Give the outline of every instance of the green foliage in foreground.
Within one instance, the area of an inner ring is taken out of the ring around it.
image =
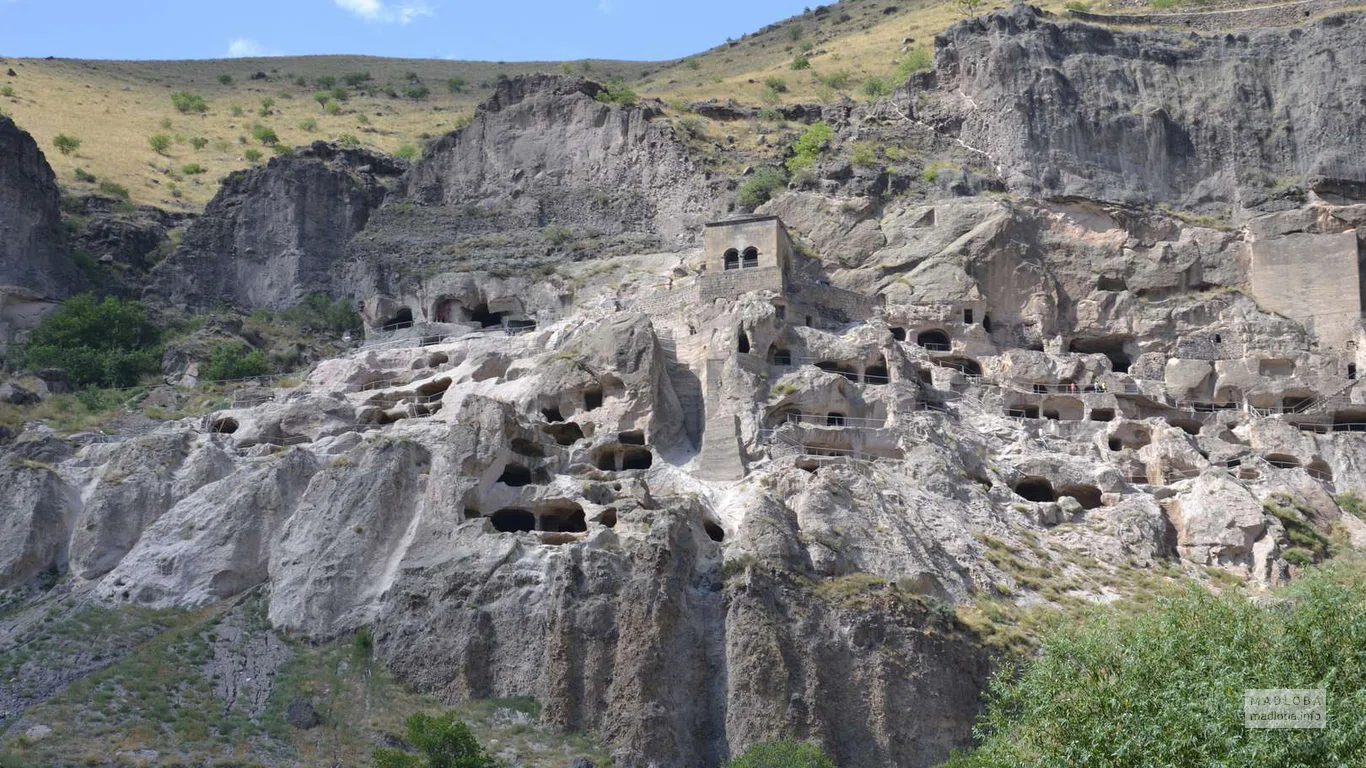
[[[208,360],[201,364],[199,371],[199,378],[204,381],[215,381],[232,380],[267,375],[273,371],[270,362],[262,351],[249,349],[245,344],[238,342],[220,342],[211,347]]]
[[[981,745],[975,752],[950,759],[945,768],[1080,766],[1304,766],[1359,765],[1366,754],[1366,561],[1355,558],[1330,562],[1283,590],[1283,601],[1265,608],[1232,591],[1217,597],[1200,588],[1161,602],[1155,611],[1136,615],[1102,614],[1081,625],[1062,626],[1043,641],[1043,654],[1018,671],[1005,669],[990,685],[987,710],[977,729]],[[1244,728],[1243,697],[1246,688],[1326,688],[1327,728],[1274,730]]]
[[[325,331],[341,333],[360,330],[362,326],[362,319],[349,299],[339,298],[334,301],[323,294],[311,294],[301,304],[278,313],[278,319],[307,331]]]
[[[737,194],[737,203],[750,209],[754,209],[771,199],[776,192],[786,187],[787,181],[786,175],[778,168],[771,167],[760,169],[756,171],[740,185]]]
[[[824,122],[817,122],[810,125],[796,141],[793,145],[793,155],[787,159],[786,164],[789,171],[795,173],[810,167],[833,139],[835,135],[834,130]]]
[[[379,768],[498,768],[499,762],[485,751],[466,724],[455,719],[454,713],[449,712],[438,717],[419,712],[406,720],[407,741],[419,754],[394,749],[378,748],[374,751],[375,765]]]
[[[70,298],[62,308],[48,316],[33,333],[25,350],[25,364],[29,369],[66,368],[71,383],[77,386],[125,387],[135,385],[144,374],[157,373],[160,369],[159,331],[148,318],[144,304],[111,297],[99,300],[89,293]]]
[[[604,84],[604,89],[597,94],[595,98],[601,102],[626,106],[634,105],[638,99],[637,94],[620,79],[614,79]]]
[[[727,762],[724,768],[836,768],[834,762],[814,743],[789,740],[779,740],[755,744],[742,755]]]

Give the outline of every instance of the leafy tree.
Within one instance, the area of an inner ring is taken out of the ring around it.
[[[101,301],[89,293],[70,298],[62,308],[48,316],[33,332],[25,349],[25,364],[32,369],[59,367],[67,370],[70,381],[77,386],[132,386],[144,375],[160,371],[159,331],[147,317],[145,306],[140,302],[109,297]]]
[[[232,380],[266,375],[272,372],[270,362],[261,350],[249,348],[246,344],[239,342],[218,342],[210,348],[208,360],[202,363],[199,368],[199,379],[205,381]]]
[[[301,304],[280,313],[281,319],[295,325],[304,330],[341,332],[361,330],[362,325],[361,318],[350,300],[343,298],[332,300],[323,294],[311,294]]]
[[[426,99],[430,94],[430,90],[427,86],[420,84],[409,85],[404,91],[404,94],[407,98],[420,101]]]
[[[737,195],[737,202],[749,209],[754,209],[771,199],[774,193],[784,188],[788,182],[786,176],[779,168],[767,167],[756,171],[740,185]]]
[[[790,68],[795,71],[805,70],[810,68],[810,61],[808,57],[804,55],[798,55],[791,61]]]
[[[983,4],[983,0],[955,0],[955,5],[960,15],[966,18],[971,18],[977,16],[981,11]]]
[[[824,152],[828,144],[834,137],[834,130],[824,122],[817,122],[810,125],[797,140],[793,145],[793,156],[787,159],[786,166],[790,172],[796,173],[812,166],[819,155]]]
[[[202,150],[208,143],[208,139],[203,137],[193,137],[189,140],[192,147],[196,150]]]
[[[321,107],[326,107],[327,103],[332,100],[332,95],[330,91],[318,91],[313,94],[313,99],[319,103]]]
[[[128,189],[122,185],[112,181],[107,180],[100,183],[99,189],[102,193],[127,201],[130,197],[130,193]]]
[[[595,98],[601,102],[626,106],[634,105],[638,99],[637,94],[620,79],[611,79],[604,85],[604,89],[597,94]]]
[[[439,717],[417,712],[406,720],[407,740],[418,753],[384,748],[375,749],[373,755],[376,768],[498,768],[498,761],[481,746],[466,724],[455,719],[454,713],[449,712]]]
[[[316,131],[318,127],[318,121],[314,118],[310,117],[304,119],[299,122],[298,127],[302,130],[310,133]]]
[[[372,79],[369,71],[361,72],[349,73],[343,76],[343,82],[348,86],[355,88]]]
[[[227,86],[233,84],[233,78],[230,74],[224,73],[220,73],[217,77],[218,82],[222,85]]]
[[[275,131],[270,127],[257,123],[252,126],[251,131],[251,136],[263,145],[273,145],[278,143],[278,137]]]
[[[148,143],[152,150],[159,154],[165,154],[170,147],[173,141],[170,136],[163,134],[156,134],[148,138]]]
[[[957,756],[947,764],[953,768],[1035,767],[1065,765],[1127,766],[1266,765],[1287,766],[1358,765],[1366,749],[1366,560],[1356,557],[1317,567],[1285,590],[1284,601],[1264,607],[1231,590],[1218,597],[1197,586],[1138,615],[1102,613],[1079,625],[1061,626],[1044,639],[1042,653],[1021,670],[1003,670],[992,682],[977,733],[982,745],[973,753]],[[1261,688],[1325,688],[1329,714],[1325,728],[1282,730],[1244,727],[1243,691]]]
[[[467,86],[467,82],[464,78],[456,76],[449,79],[447,83],[450,92],[454,94],[462,93]]]
[[[260,150],[253,148],[249,148],[244,151],[244,158],[249,162],[255,163],[260,160],[263,156],[262,152]]]
[[[898,81],[904,81],[917,72],[933,69],[933,56],[927,48],[921,47],[912,50],[899,64],[894,77]]]
[[[865,79],[862,85],[863,93],[870,98],[874,99],[886,97],[890,95],[892,91],[892,86],[885,78],[874,75]]]
[[[81,139],[65,134],[59,134],[53,138],[54,145],[62,155],[69,155],[79,150],[81,143]]]
[[[329,90],[335,87],[337,82],[334,76],[327,75],[320,77],[315,80],[315,85],[320,88],[325,90]]]
[[[399,147],[395,152],[396,156],[406,161],[411,162],[420,157],[420,150],[412,144],[406,144]]]
[[[204,99],[201,95],[191,93],[187,91],[180,91],[172,94],[172,103],[176,110],[182,113],[202,113],[207,112],[208,106]]]
[[[800,742],[792,740],[778,740],[759,743],[752,746],[741,756],[730,760],[725,764],[725,768],[836,768],[835,764],[814,742]]]

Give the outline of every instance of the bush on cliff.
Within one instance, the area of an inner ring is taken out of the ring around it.
[[[143,375],[157,373],[160,369],[159,331],[147,317],[146,308],[142,303],[110,297],[100,300],[89,293],[70,298],[62,308],[48,316],[33,332],[25,349],[25,365],[31,369],[64,368],[72,385],[79,386],[125,387],[135,385]]]
[[[209,358],[199,366],[199,379],[203,381],[213,381],[234,380],[266,375],[272,373],[272,366],[262,350],[253,350],[243,343],[237,342],[220,342],[210,347]]]
[[[770,200],[776,192],[786,187],[787,181],[786,175],[778,168],[770,167],[760,169],[756,171],[740,185],[737,194],[737,203],[751,210]]]
[[[1231,591],[1217,597],[1200,588],[1163,602],[1157,610],[1139,615],[1102,614],[1079,626],[1063,626],[1044,640],[1043,653],[1018,672],[1006,669],[992,681],[978,732],[981,745],[976,751],[951,759],[943,768],[1058,766],[1335,765],[1359,764],[1366,751],[1366,559],[1332,561],[1287,588],[1278,603],[1265,607]],[[1250,728],[1244,726],[1244,692],[1249,689],[1313,689],[1326,688],[1326,727],[1294,730]]]
[[[835,768],[835,763],[825,755],[819,746],[811,742],[800,742],[792,740],[776,740],[753,745],[742,755],[727,762],[724,768]]]
[[[449,712],[439,716],[417,713],[406,720],[406,740],[416,752],[384,748],[375,749],[373,755],[376,768],[496,768],[500,763],[482,747],[466,724],[455,719],[454,714]]]

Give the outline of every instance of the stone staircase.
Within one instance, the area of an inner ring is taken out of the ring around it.
[[[666,359],[668,376],[683,411],[685,431],[694,446],[700,447],[702,439],[704,408],[704,398],[702,385],[698,377],[687,364],[681,361],[678,356],[678,342],[673,337],[660,334],[658,340]]]
[[[724,358],[706,360],[705,364],[707,416],[699,464],[698,474],[705,479],[724,482],[742,480],[745,474],[744,463],[740,448],[740,439],[737,416],[721,407],[718,401]]]

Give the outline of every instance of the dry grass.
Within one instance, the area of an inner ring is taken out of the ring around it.
[[[720,98],[758,105],[774,98],[764,80],[782,77],[788,90],[777,96],[784,103],[864,97],[860,87],[869,76],[891,78],[906,50],[932,49],[934,35],[961,18],[954,4],[945,0],[846,0],[819,17],[813,12],[789,19],[743,39],[679,61],[659,63],[598,61],[501,63],[332,56],[218,60],[133,62],[18,59],[4,61],[18,76],[0,78],[0,86],[13,88],[12,97],[0,97],[0,109],[36,138],[64,186],[74,193],[90,193],[107,179],[127,188],[134,202],[181,210],[198,210],[214,195],[224,174],[249,166],[248,149],[263,153],[262,163],[273,153],[250,136],[257,122],[273,129],[284,147],[353,135],[362,145],[391,153],[408,144],[420,149],[426,141],[456,128],[491,91],[498,77],[534,72],[569,72],[600,80],[623,78],[641,95],[675,103]],[[319,77],[342,77],[353,72],[370,72],[371,96],[354,87],[340,114],[328,115],[313,98]],[[205,114],[181,114],[172,106],[171,95],[180,90],[202,95],[210,108]],[[77,152],[64,156],[53,147],[54,136],[65,133],[83,141]],[[411,73],[431,91],[424,101],[404,97]],[[147,139],[163,133],[174,141],[164,155],[153,151]],[[806,48],[811,68],[793,72],[790,62]],[[96,177],[95,183],[76,181],[77,167]],[[829,76],[847,72],[847,82],[831,88]],[[264,98],[275,100],[270,115],[258,114]],[[714,139],[725,129],[705,125],[706,139]],[[459,94],[447,87],[453,77],[467,85]],[[183,173],[190,163],[203,167],[203,173]],[[1043,7],[1060,12],[1063,3],[1054,0]],[[195,137],[208,140],[201,150],[191,146]],[[313,131],[300,127],[308,118],[317,122]],[[231,76],[231,84],[220,83],[219,75]],[[269,79],[251,80],[259,72]],[[392,87],[398,99],[384,93]]]

